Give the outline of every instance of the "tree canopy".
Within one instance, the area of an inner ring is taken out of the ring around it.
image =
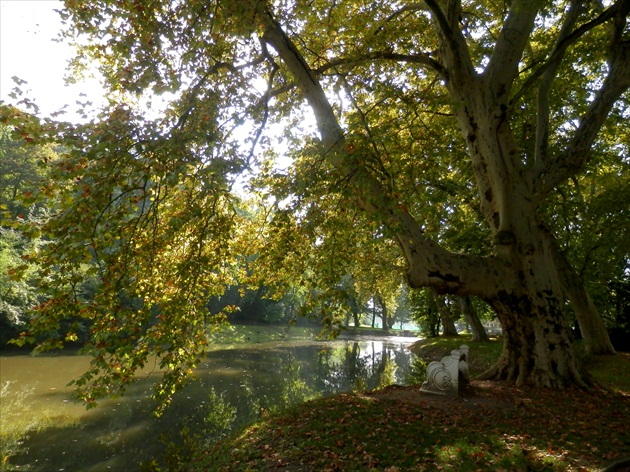
[[[43,258],[50,296],[31,325],[34,333],[54,332],[62,317],[73,316],[92,318],[94,369],[78,382],[87,400],[124,386],[152,352],[159,355],[167,375],[159,391],[166,396],[195,364],[204,346],[208,296],[218,295],[239,277],[237,259],[250,254],[259,274],[267,274],[276,286],[308,284],[312,275],[330,284],[351,273],[358,256],[385,269],[382,258],[394,242],[399,252],[386,258],[412,288],[431,287],[439,293],[479,297],[494,309],[503,326],[505,347],[500,361],[487,377],[556,388],[590,382],[574,355],[565,303],[569,301],[596,351],[611,350],[602,320],[585,288],[597,243],[616,248],[603,256],[611,278],[628,269],[628,234],[617,244],[605,228],[593,235],[588,229],[603,204],[617,228],[629,228],[627,206],[607,199],[606,191],[628,193],[628,90],[630,83],[630,2],[535,1],[489,2],[428,0],[424,2],[210,0],[132,0],[127,1],[67,0],[61,14],[67,24],[67,36],[80,45],[77,68],[96,60],[110,89],[110,104],[96,120],[80,125],[46,122],[39,127],[14,109],[4,110],[4,120],[28,138],[61,140],[66,150],[43,194],[58,201],[61,209],[42,228],[53,241]],[[103,281],[94,299],[85,304],[72,295],[80,264],[92,261],[90,273]],[[256,194],[254,217],[245,212],[241,186]]]

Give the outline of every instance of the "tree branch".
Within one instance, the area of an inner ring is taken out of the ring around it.
[[[255,150],[258,143],[267,124],[269,116],[269,102],[272,91],[274,78],[279,68],[275,62],[271,61],[271,70],[267,82],[267,88],[261,99],[263,110],[263,115],[260,126],[256,132],[248,155],[247,162],[248,168],[251,164],[251,161],[254,155]]]
[[[460,5],[459,0],[454,0],[447,5],[447,14],[445,14],[435,0],[425,0],[432,13],[437,27],[445,47],[443,54],[445,61],[445,75],[449,81],[453,81],[463,88],[463,84],[469,82],[469,79],[475,75],[475,71],[471,61],[466,42],[458,26]]]
[[[557,43],[555,48],[552,52],[547,61],[528,78],[516,94],[514,94],[511,100],[511,104],[516,103],[536,82],[546,71],[547,69],[555,67],[561,62],[565,52],[568,48],[585,34],[601,24],[611,19],[618,11],[622,3],[629,0],[617,0],[619,1],[603,12],[596,18],[582,25]]]
[[[359,57],[349,58],[341,58],[330,61],[319,67],[310,70],[315,77],[323,75],[330,70],[342,66],[349,66],[360,65],[365,62],[377,60],[388,60],[396,62],[425,65],[439,74],[442,79],[447,79],[447,74],[446,69],[436,60],[432,58],[429,54],[400,54],[389,51],[375,51]],[[271,98],[276,97],[298,86],[297,81],[293,81],[285,85],[269,92],[268,97]]]
[[[318,128],[326,151],[330,150],[337,146],[344,138],[344,133],[339,124],[332,108],[315,74],[295,45],[271,15],[267,12],[261,15],[261,19],[264,23],[264,31],[262,39],[273,47],[287,66],[314,112]]]
[[[540,199],[544,198],[550,191],[563,181],[580,171],[588,161],[592,146],[603,124],[615,103],[630,87],[630,40],[623,40],[620,32],[625,26],[625,19],[630,11],[630,0],[624,0],[624,8],[620,9],[616,16],[616,32],[614,36],[617,40],[613,43],[609,65],[609,72],[602,86],[581,120],[579,126],[564,152],[555,159],[542,162],[535,169],[534,177],[536,196]],[[618,20],[623,17],[623,21]]]
[[[426,11],[426,5],[423,3],[412,3],[402,7],[395,11],[391,14],[384,20],[381,23],[376,29],[373,34],[375,36],[385,29],[384,25],[390,22],[399,16],[405,13],[411,12],[411,13],[419,11]]]
[[[427,66],[442,76],[442,78],[446,78],[446,70],[437,60],[433,59],[430,55],[425,53],[409,54],[401,54],[390,51],[375,51],[353,58],[340,58],[330,61],[323,65],[313,70],[315,73],[322,74],[328,70],[341,66],[350,66],[359,65],[368,61],[381,60],[385,60],[403,63],[419,64]]]
[[[491,57],[483,75],[488,87],[499,101],[508,96],[515,77],[518,73],[518,66],[534,25],[534,21],[541,2],[533,2],[529,0],[517,0],[512,2],[511,7],[500,34]]]
[[[203,87],[205,87],[209,78],[215,74],[222,70],[227,70],[233,73],[236,73],[241,70],[261,64],[268,57],[264,50],[262,54],[251,61],[241,64],[235,64],[228,62],[217,62],[204,74],[197,81],[186,93],[191,102],[180,115],[178,120],[174,127],[175,128],[182,128],[188,119],[195,106],[195,99]]]
[[[545,160],[547,156],[548,144],[549,102],[549,95],[551,90],[551,86],[556,76],[557,71],[567,50],[570,43],[564,41],[573,27],[579,15],[583,8],[583,3],[579,0],[571,0],[570,6],[558,35],[554,49],[554,59],[544,71],[538,90],[537,101],[537,115],[535,145],[535,155],[534,162],[539,162]]]
[[[425,0],[430,9],[439,27],[439,28],[447,42],[454,56],[459,48],[455,33],[448,19],[436,1],[432,0]]]
[[[425,237],[422,228],[410,213],[394,199],[366,169],[362,161],[361,150],[357,150],[349,143],[315,74],[297,48],[268,11],[260,17],[264,29],[263,40],[273,47],[284,62],[314,112],[327,159],[345,175],[351,175],[352,184],[357,196],[357,203],[359,207],[378,218],[395,236],[409,265],[407,277],[411,287],[434,286],[438,291],[462,294],[488,294],[488,280],[496,281],[496,290],[503,288],[503,284],[509,282],[507,277],[496,277],[508,270],[503,260],[493,257],[481,257],[451,253],[443,248],[436,242]],[[479,275],[483,271],[487,277]]]

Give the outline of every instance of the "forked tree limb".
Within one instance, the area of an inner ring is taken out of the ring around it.
[[[554,159],[549,159],[540,163],[534,169],[534,189],[536,197],[540,200],[546,197],[556,186],[577,173],[585,166],[589,159],[592,147],[605,121],[608,117],[615,103],[630,87],[630,41],[622,41],[613,46],[613,52],[609,67],[609,72],[602,86],[580,121],[579,125],[572,138],[562,153]]]
[[[423,229],[407,209],[399,204],[367,170],[363,164],[359,151],[349,150],[353,143],[349,142],[317,77],[291,39],[269,12],[265,12],[259,17],[264,26],[263,40],[275,49],[289,71],[314,112],[323,145],[328,160],[345,175],[351,175],[359,207],[380,219],[395,235],[409,265],[407,277],[411,287],[432,286],[442,293],[450,292],[465,295],[488,294],[491,285],[496,291],[507,288],[502,284],[509,283],[509,278],[505,276],[508,266],[505,261],[492,256],[484,257],[451,253],[434,241],[425,237]],[[488,280],[493,280],[493,284],[488,284]]]
[[[500,34],[496,42],[495,47],[483,74],[486,85],[498,100],[506,104],[512,84],[518,73],[518,68],[521,61],[523,52],[530,39],[530,35],[534,27],[534,21],[543,1],[517,0],[511,3],[511,7]]]

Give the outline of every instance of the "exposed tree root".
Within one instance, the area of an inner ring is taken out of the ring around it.
[[[596,384],[588,372],[578,364],[571,367],[571,371],[569,375],[565,377],[553,375],[547,371],[540,371],[536,373],[533,369],[528,371],[522,367],[518,369],[510,369],[508,363],[501,367],[502,361],[500,360],[487,370],[476,377],[476,380],[505,381],[513,384],[517,387],[525,385],[531,385],[536,387],[556,389],[562,390],[570,386],[575,386],[583,388],[590,388]]]

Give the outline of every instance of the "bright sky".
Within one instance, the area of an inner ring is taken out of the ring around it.
[[[73,57],[73,50],[69,45],[56,41],[63,26],[60,17],[54,10],[64,8],[61,0],[0,0],[0,101],[14,105],[25,97],[35,102],[39,108],[39,116],[46,117],[68,105],[67,113],[58,117],[59,120],[78,122],[85,121],[75,111],[80,108],[75,102],[93,101],[93,108],[99,108],[104,102],[104,92],[98,81],[94,79],[69,86],[65,85],[68,61]],[[27,82],[19,87],[25,93],[16,99],[9,96],[17,85],[11,78],[16,77]],[[158,113],[159,101],[155,100],[154,112]],[[314,130],[315,124],[313,119],[306,119]],[[23,109],[33,113],[23,105],[17,105]],[[279,167],[287,167],[285,161]]]
[[[42,116],[47,116],[68,104],[71,111],[78,108],[75,104],[76,100],[99,102],[103,93],[96,80],[65,87],[64,78],[67,74],[66,69],[68,61],[73,57],[73,51],[68,45],[53,41],[58,35],[62,27],[61,20],[54,10],[62,8],[62,2],[55,0],[0,0],[0,100],[13,104],[17,101],[9,96],[16,85],[12,79],[14,75],[27,82],[20,87],[26,95],[38,105]],[[73,121],[78,118],[69,113],[59,118]],[[85,93],[89,98],[81,97],[79,93]]]

